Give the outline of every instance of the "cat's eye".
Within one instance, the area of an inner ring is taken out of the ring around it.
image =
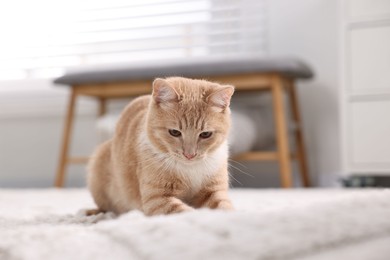
[[[181,136],[181,132],[177,130],[173,129],[169,129],[170,136],[171,135],[175,137],[180,137]]]
[[[206,139],[212,136],[212,132],[203,132],[198,136],[201,138]]]

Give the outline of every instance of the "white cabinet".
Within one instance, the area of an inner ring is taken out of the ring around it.
[[[385,15],[389,14],[390,6],[390,1],[388,0],[348,0],[347,3],[347,10],[346,10],[349,18],[363,17],[372,16],[376,16]]]
[[[386,26],[371,26],[360,28],[351,28],[348,33],[349,35],[349,48],[350,52],[349,59],[351,78],[350,86],[352,92],[357,93],[390,92],[390,23]]]
[[[360,102],[352,102],[349,106],[350,111],[349,112],[350,121],[349,128],[349,135],[347,136],[348,148],[350,152],[349,162],[351,170],[360,172],[361,171],[369,173],[384,172],[389,171],[390,167],[390,100],[370,100],[372,101]]]
[[[341,105],[343,112],[343,124],[344,164],[345,172],[352,174],[372,174],[377,175],[390,174],[390,0],[347,0],[344,5],[342,35],[344,35],[343,50],[344,75]]]

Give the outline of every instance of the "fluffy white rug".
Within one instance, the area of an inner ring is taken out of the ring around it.
[[[110,214],[103,214],[92,217],[86,217],[78,210],[94,207],[87,190],[51,190],[0,190],[0,259],[12,260],[31,259],[176,259],[328,259],[390,259],[390,190],[234,190],[230,194],[238,211],[226,212],[204,210],[168,216],[146,217],[139,212],[131,212],[117,218]]]

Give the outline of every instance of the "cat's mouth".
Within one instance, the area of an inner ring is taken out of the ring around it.
[[[198,162],[204,158],[202,156],[198,156],[198,155],[189,159],[190,158],[188,158],[183,155],[177,154],[173,154],[174,158],[179,161],[183,163],[190,164],[197,162]]]

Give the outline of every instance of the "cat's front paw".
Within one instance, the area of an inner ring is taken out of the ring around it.
[[[216,209],[227,210],[232,211],[230,210],[234,210],[234,208],[231,202],[226,200],[221,200],[223,201],[219,201],[216,207]]]
[[[194,208],[191,207],[185,204],[183,204],[178,207],[174,207],[170,209],[165,213],[168,214],[172,214],[188,212],[194,211]]]
[[[149,216],[158,215],[167,215],[180,213],[185,212],[193,211],[194,209],[191,207],[183,203],[167,203],[169,204],[165,204],[158,207],[150,207],[144,206],[144,211],[145,215]]]

